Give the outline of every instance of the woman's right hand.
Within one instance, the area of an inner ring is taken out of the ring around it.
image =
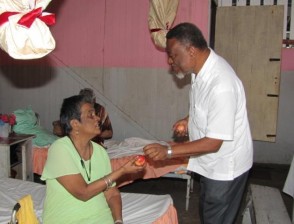
[[[143,171],[145,169],[146,165],[146,163],[141,166],[136,165],[135,162],[137,160],[137,156],[132,157],[126,164],[125,164],[120,168],[123,170],[123,174],[137,173]]]

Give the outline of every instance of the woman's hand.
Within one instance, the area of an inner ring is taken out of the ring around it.
[[[131,157],[133,158],[131,159],[125,164],[120,168],[123,170],[123,174],[137,173],[143,171],[145,169],[146,165],[146,163],[142,165],[139,166],[135,164],[136,160],[137,160],[137,156],[133,156],[135,157]]]

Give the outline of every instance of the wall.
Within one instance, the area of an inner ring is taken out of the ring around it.
[[[114,138],[120,140],[127,137],[136,136],[170,140],[172,135],[171,130],[173,122],[186,115],[188,106],[188,88],[189,80],[178,81],[169,75],[165,52],[156,48],[151,39],[148,26],[149,1],[126,0],[122,1],[110,0],[88,0],[86,5],[82,0],[66,0],[62,1],[52,1],[46,11],[57,13],[57,24],[51,28],[57,44],[56,49],[46,57],[37,60],[21,61],[11,59],[5,53],[1,52],[0,88],[0,111],[10,111],[31,105],[33,109],[41,115],[42,123],[47,129],[52,130],[51,121],[58,119],[59,109],[63,98],[76,94],[82,87],[90,87],[94,89],[97,96],[97,101],[106,107],[110,115],[114,129]],[[184,21],[192,21],[200,27],[206,37],[208,37],[208,26],[207,26],[209,7],[208,1],[196,0],[181,0],[179,6],[175,24]],[[12,96],[12,101],[6,101],[4,93]]]
[[[57,13],[57,23],[51,30],[57,42],[57,47],[51,54],[42,59],[30,61],[20,61],[9,58],[4,52],[0,52],[0,112],[8,112],[31,105],[31,107],[41,115],[41,125],[52,131],[52,121],[58,119],[60,106],[63,98],[76,94],[82,87],[92,87],[95,91],[98,101],[107,108],[114,126],[114,138],[119,140],[134,136],[152,139],[169,140],[171,136],[171,127],[176,120],[186,115],[188,111],[188,101],[189,79],[180,81],[168,74],[165,53],[155,48],[150,37],[147,24],[149,0],[98,0],[87,0],[86,4],[84,0],[55,0],[50,3],[47,11]],[[264,163],[289,164],[294,151],[294,138],[292,137],[294,122],[292,114],[294,109],[293,99],[294,69],[293,59],[294,49],[283,49],[281,90],[279,109],[277,143],[254,142],[255,152],[254,161]],[[208,38],[208,22],[209,0],[180,0],[178,13],[175,23],[183,21],[190,21],[198,25]]]

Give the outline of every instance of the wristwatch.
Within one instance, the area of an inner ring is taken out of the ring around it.
[[[167,148],[167,158],[171,159],[170,158],[172,157],[173,151],[170,145],[168,143]]]

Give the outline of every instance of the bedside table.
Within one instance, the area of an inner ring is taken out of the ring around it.
[[[0,177],[10,177],[11,175],[10,153],[11,147],[12,146],[17,144],[21,149],[21,160],[22,180],[26,180],[33,181],[33,177],[32,152],[32,140],[35,136],[34,135],[18,134],[13,133],[8,136],[8,138],[1,138],[0,136]]]

